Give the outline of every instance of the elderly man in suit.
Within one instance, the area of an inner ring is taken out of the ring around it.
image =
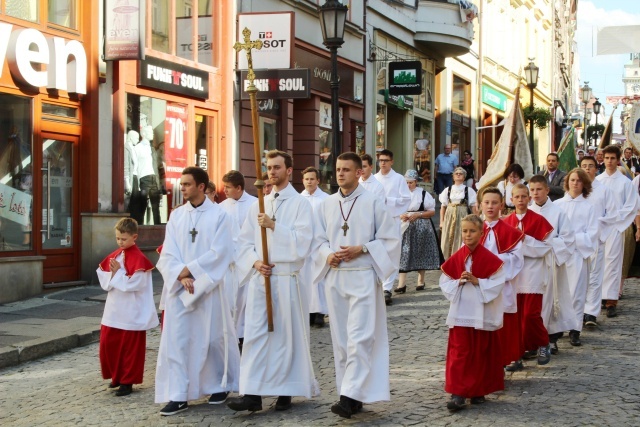
[[[559,157],[557,153],[548,153],[546,160],[546,164],[547,168],[543,175],[547,180],[550,189],[548,196],[552,201],[562,198],[564,195],[564,191],[563,187],[566,174],[565,172],[558,169]]]

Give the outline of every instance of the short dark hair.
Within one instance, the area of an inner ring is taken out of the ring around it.
[[[592,161],[594,165],[598,166],[597,165],[597,162],[595,158],[596,157],[586,155],[580,160],[579,165],[582,166],[582,164],[586,161]]]
[[[627,147],[624,149],[624,153],[625,152],[628,150],[632,152],[633,154],[633,151],[631,147]]]
[[[125,217],[120,219],[116,224],[114,229],[121,233],[126,233],[132,235],[138,234],[138,222],[134,219],[129,217]]]
[[[538,175],[540,174],[532,176],[529,180],[529,184],[536,183],[540,183],[544,184],[544,186],[548,188],[548,186],[549,186],[546,178],[542,175]]]
[[[192,175],[197,187],[202,183],[206,189],[209,182],[209,177],[207,172],[203,169],[199,167],[195,166],[190,166],[182,170],[182,175]]]
[[[378,157],[382,155],[386,155],[387,156],[392,160],[393,160],[393,153],[392,151],[387,149],[383,149],[378,153]]]
[[[547,159],[550,156],[555,156],[557,161],[559,161],[559,156],[556,152],[552,152],[547,154]]]
[[[369,166],[375,165],[374,164],[373,159],[371,155],[364,153],[366,154],[361,155],[360,157],[363,162],[366,161],[367,161]]]
[[[484,196],[484,195],[489,194],[496,194],[499,196],[501,203],[504,199],[504,197],[502,193],[498,188],[493,186],[488,186],[490,187],[486,187],[481,190],[480,191],[478,195],[478,199],[481,203]]]
[[[283,151],[277,150],[271,150],[266,153],[265,157],[268,159],[273,159],[277,157],[283,157],[286,169],[287,168],[288,169],[293,167],[293,159],[291,155]]]
[[[602,150],[603,154],[611,153],[615,154],[617,159],[619,160],[621,156],[621,152],[619,147],[614,145],[608,145]]]
[[[336,160],[350,161],[348,160],[353,161],[356,166],[357,169],[362,169],[362,160],[360,156],[353,152],[347,152],[340,154]]]
[[[245,187],[245,179],[241,172],[235,170],[231,170],[222,177],[222,182],[229,183],[235,187],[240,186],[243,191]]]
[[[586,198],[589,196],[592,191],[592,182],[587,173],[583,170],[579,168],[575,168],[568,172],[564,181],[563,187],[565,192],[569,192],[569,179],[572,174],[577,174],[581,181],[583,186],[582,193],[583,197]]]
[[[504,179],[507,179],[511,173],[515,173],[521,178],[519,179],[523,179],[525,174],[523,169],[519,164],[515,163],[513,164],[512,164],[505,170],[504,175]]]
[[[316,179],[320,180],[320,173],[318,169],[312,166],[309,166],[302,171],[302,175],[304,179],[304,175],[308,173],[315,173],[316,177]]]

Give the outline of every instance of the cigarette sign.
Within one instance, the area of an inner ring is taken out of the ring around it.
[[[258,88],[257,99],[308,99],[310,96],[310,71],[307,69],[278,69],[274,70],[255,70],[256,77],[254,84]],[[241,92],[241,99],[249,99],[249,94],[245,91],[249,85],[246,71],[241,71],[241,78],[242,85]]]

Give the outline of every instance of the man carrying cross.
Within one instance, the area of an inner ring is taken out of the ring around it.
[[[330,319],[337,387],[340,400],[331,407],[331,411],[342,417],[349,418],[361,409],[363,403],[390,400],[389,377],[389,352],[385,304],[380,290],[382,281],[396,269],[400,258],[400,241],[395,222],[384,201],[359,185],[358,180],[362,173],[362,161],[356,153],[342,153],[337,159],[336,174],[340,190],[325,200],[317,209],[314,228],[315,236],[312,254],[315,254],[314,283],[324,279]]]
[[[204,194],[209,180],[208,174],[199,167],[188,167],[182,171],[180,187],[185,203],[173,211],[167,224],[161,255],[157,265],[164,281],[163,293],[165,306],[164,319],[157,364],[155,399],[156,403],[170,402],[159,412],[166,417],[188,409],[188,400],[195,400],[210,394],[209,404],[219,404],[225,401],[229,392],[238,390],[240,356],[233,322],[222,282],[233,256],[232,240],[233,220],[220,206],[210,201]]]

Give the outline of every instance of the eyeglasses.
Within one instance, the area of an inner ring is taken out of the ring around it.
[[[378,159],[380,163],[384,163],[389,162],[392,160],[390,159]]]

